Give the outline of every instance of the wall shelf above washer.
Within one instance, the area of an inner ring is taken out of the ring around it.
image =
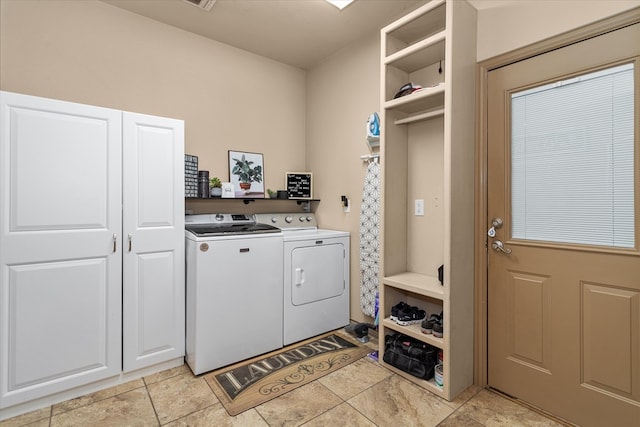
[[[204,198],[192,197],[188,197],[184,200],[189,202],[194,201],[219,202],[233,202],[240,201],[245,204],[249,204],[251,202],[295,202],[299,205],[305,203],[316,202],[320,202],[320,199],[288,199],[266,198],[224,198],[216,197]]]
[[[312,204],[320,202],[320,199],[288,199],[266,198],[222,198],[218,197],[212,198],[208,198],[186,197],[185,202],[188,210],[205,211],[210,211],[212,206],[216,206],[220,209],[226,211],[230,209],[235,209],[242,205],[248,205],[252,202],[257,202],[255,206],[261,211],[281,211],[284,206],[290,206],[294,203],[302,207],[302,212],[310,212],[316,208],[312,208]]]

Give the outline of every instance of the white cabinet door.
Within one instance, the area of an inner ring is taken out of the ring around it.
[[[121,112],[112,110],[4,92],[0,92],[0,406],[5,407],[115,375],[121,371],[121,175]]]
[[[129,371],[184,355],[185,338],[184,235],[184,128],[183,121],[123,112],[123,219],[124,223],[123,274],[123,370]]]

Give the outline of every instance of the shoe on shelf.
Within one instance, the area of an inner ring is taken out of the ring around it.
[[[433,329],[435,324],[439,324],[441,321],[441,317],[435,314],[433,314],[428,318],[430,319],[425,319],[421,324],[421,331],[426,334],[431,334],[433,333]]]
[[[410,306],[403,301],[402,301],[392,307],[391,310],[391,314],[390,318],[392,321],[397,322],[398,317],[401,312],[406,309],[410,309]]]
[[[421,332],[425,334],[432,334],[433,325],[433,321],[426,319],[424,319],[421,323]]]
[[[443,338],[444,334],[443,324],[441,323],[435,323],[433,326],[432,332],[433,336],[439,338]]]
[[[406,310],[400,313],[396,322],[398,324],[404,326],[420,323],[426,318],[426,312],[417,307],[413,306],[408,310]]]

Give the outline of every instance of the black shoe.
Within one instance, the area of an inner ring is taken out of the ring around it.
[[[444,334],[443,324],[441,323],[437,323],[433,325],[432,333],[434,337],[441,338],[443,338]]]
[[[406,326],[419,323],[423,321],[426,317],[426,311],[422,310],[417,307],[411,307],[410,309],[401,313],[398,317],[397,321],[396,321],[399,325]]]
[[[434,325],[435,324],[440,322],[440,318],[437,314],[433,314],[428,318],[430,319],[425,319],[421,324],[421,331],[426,334],[432,334]]]
[[[403,301],[402,301],[392,307],[391,310],[391,314],[390,319],[395,322],[396,322],[400,313],[404,310],[410,308],[410,306]]]

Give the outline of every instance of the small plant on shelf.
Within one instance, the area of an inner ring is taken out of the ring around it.
[[[210,187],[213,188],[221,188],[222,184],[221,180],[217,177],[214,177],[210,179]]]
[[[270,198],[277,198],[277,192],[270,189],[267,189],[267,192]]]
[[[214,177],[210,179],[210,186],[211,188],[210,193],[212,197],[220,197],[222,193],[221,186],[222,188],[222,184],[221,180],[217,177]]]

